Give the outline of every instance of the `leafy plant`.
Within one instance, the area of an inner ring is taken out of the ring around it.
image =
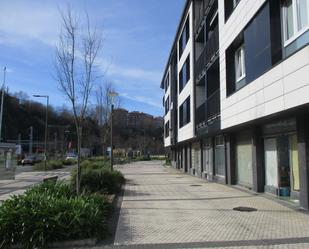
[[[109,166],[108,161],[98,160],[84,160],[81,164],[82,169],[96,169],[109,168]]]
[[[67,159],[69,160],[63,160],[62,163],[63,165],[68,166],[74,165],[77,164],[77,160],[71,159]]]
[[[27,191],[24,195],[14,196],[10,199],[4,202],[0,209],[0,248],[6,248],[13,244],[20,244],[24,249],[41,248],[47,248],[49,242],[53,242],[78,239],[91,238],[102,238],[106,233],[106,218],[109,211],[109,205],[106,198],[100,195],[80,196],[73,194],[70,188],[63,183],[54,184],[50,183],[45,183]]]
[[[94,193],[98,192],[112,194],[120,192],[121,186],[124,182],[124,178],[121,172],[117,171],[111,171],[107,169],[102,168],[100,169],[95,169],[85,168],[87,169],[82,169],[81,178],[81,189],[87,192]],[[76,182],[76,170],[73,170],[71,180],[72,178],[72,185],[75,186]]]
[[[47,161],[46,170],[51,170],[59,169],[63,168],[63,162],[60,160],[49,160],[51,161]],[[33,166],[33,170],[38,171],[40,171],[45,170],[45,162],[41,162]]]

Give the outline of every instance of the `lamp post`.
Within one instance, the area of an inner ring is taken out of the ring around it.
[[[45,123],[45,134],[44,151],[44,169],[46,172],[47,164],[47,142],[48,126],[48,114],[49,100],[49,96],[47,95],[33,95],[33,97],[40,98],[46,98],[46,106]]]
[[[110,168],[111,166],[111,171],[113,171],[113,118],[114,104],[114,100],[116,96],[117,98],[118,94],[119,93],[110,91],[108,94],[108,95],[111,99],[111,112],[110,119],[111,125],[110,123],[111,129],[111,149],[110,154],[111,152],[110,160],[111,160],[110,164],[111,162]]]

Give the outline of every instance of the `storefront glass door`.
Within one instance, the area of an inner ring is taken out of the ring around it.
[[[276,138],[272,138],[268,139],[265,139],[264,143],[265,153],[265,177],[266,175],[265,183],[268,189],[269,188],[273,188],[273,192],[278,186],[278,163],[277,146],[277,142]],[[271,189],[268,190],[271,191]]]
[[[242,185],[248,187],[252,187],[253,183],[252,159],[252,142],[249,138],[248,140],[241,140],[237,142],[236,150],[237,162],[237,181],[239,185]]]
[[[299,166],[297,144],[297,138],[295,133],[291,135],[282,135],[272,138],[268,138],[264,140],[265,158],[265,191],[271,192],[286,197],[291,195],[291,191],[296,192],[300,190],[299,181]]]

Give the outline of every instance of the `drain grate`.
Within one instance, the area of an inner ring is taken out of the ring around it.
[[[246,207],[245,207],[239,206],[241,207],[237,207],[233,208],[234,211],[245,212],[255,212],[258,210],[256,208]]]
[[[199,187],[203,185],[201,185],[189,185],[192,187]]]

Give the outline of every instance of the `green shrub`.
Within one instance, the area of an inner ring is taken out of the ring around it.
[[[51,161],[47,161],[46,170],[52,170],[59,169],[63,168],[63,162],[59,160],[49,160]],[[45,170],[45,163],[44,161],[39,163],[33,166],[33,170],[37,171],[41,171]]]
[[[93,161],[89,160],[85,160],[81,163],[81,167],[84,169],[96,169],[109,168],[109,163],[106,161],[99,161],[101,160]]]
[[[86,192],[95,193],[99,192],[100,193],[105,193],[112,194],[120,192],[121,186],[124,182],[124,178],[121,172],[117,171],[111,171],[107,169],[102,168],[100,169],[86,169],[82,168],[81,175],[81,189]],[[75,188],[76,184],[76,178],[77,170],[73,170],[72,172],[72,176],[71,178],[73,187]]]
[[[63,165],[68,166],[74,165],[77,164],[77,160],[71,159],[67,159],[69,160],[63,160],[62,163]]]
[[[102,156],[99,156],[95,157],[91,157],[86,160],[88,160],[93,162],[94,161],[108,161],[108,159],[106,157]]]
[[[47,248],[47,243],[69,240],[92,238],[101,238],[105,235],[106,229],[106,219],[109,209],[109,205],[106,198],[98,195],[84,196],[76,196],[71,194],[68,187],[63,184],[57,184],[45,183],[40,186],[34,188],[28,191],[23,195],[15,196],[5,201],[0,208],[0,248],[7,248],[11,244],[19,244],[24,248]]]
[[[54,197],[60,198],[63,197],[70,198],[75,196],[75,193],[69,185],[62,182],[61,181],[56,183],[51,181],[47,181],[33,187],[29,189],[25,192],[26,195],[31,194],[37,194],[48,195]]]

